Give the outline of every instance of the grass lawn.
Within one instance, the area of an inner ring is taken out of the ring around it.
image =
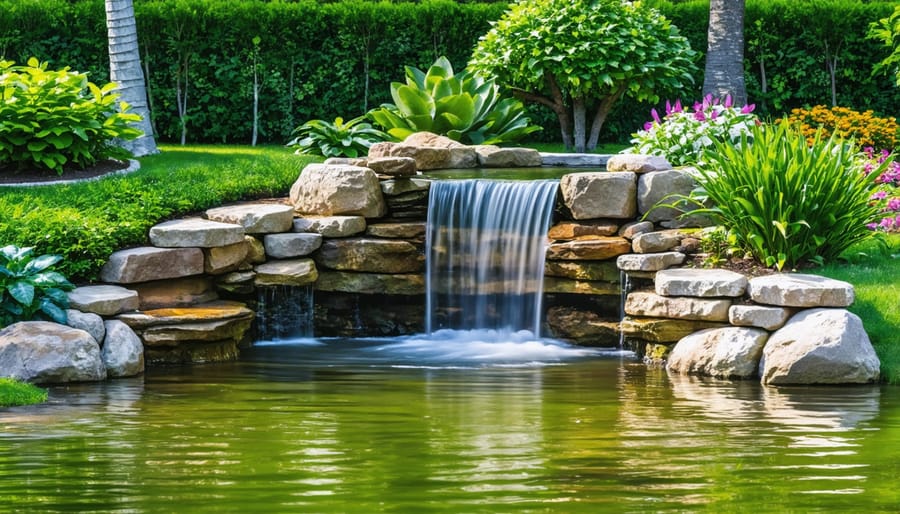
[[[8,378],[0,378],[0,408],[14,406],[29,405],[41,403],[47,401],[47,391],[31,384],[21,382]]]
[[[829,264],[823,267],[810,270],[810,272],[851,283],[855,287],[856,298],[855,303],[848,309],[862,318],[866,330],[882,364],[882,379],[895,384],[900,383],[900,234],[893,234],[882,241],[874,240],[861,243],[844,253],[849,261]]]

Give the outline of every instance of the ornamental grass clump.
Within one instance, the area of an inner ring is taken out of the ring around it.
[[[758,122],[758,118],[752,113],[756,105],[751,104],[740,107],[733,106],[730,95],[723,102],[708,95],[702,101],[694,104],[693,108],[682,106],[680,100],[674,103],[666,102],[665,116],[661,118],[655,109],[651,110],[652,121],[647,122],[643,129],[634,134],[631,142],[633,146],[622,152],[664,156],[672,165],[679,166],[699,163],[704,152],[716,142],[727,141],[736,145]]]
[[[703,155],[704,164],[696,169],[698,187],[693,196],[696,202],[711,201],[713,205],[693,212],[708,214],[735,235],[740,245],[766,266],[779,269],[792,268],[811,262],[819,264],[835,259],[842,251],[873,234],[865,225],[879,220],[879,209],[870,199],[875,188],[875,178],[881,175],[887,164],[882,163],[869,174],[862,173],[862,163],[854,146],[835,135],[825,139],[820,132],[809,145],[805,136],[794,126],[785,121],[778,124],[753,127],[739,142],[717,141]]]

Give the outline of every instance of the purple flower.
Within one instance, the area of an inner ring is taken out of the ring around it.
[[[676,100],[673,110],[674,108],[674,112],[683,112],[683,110],[684,110],[682,105],[680,99],[676,99]]]
[[[887,210],[895,212],[900,211],[900,197],[895,197],[888,201],[887,206]]]
[[[661,123],[661,120],[658,113],[655,108],[652,108],[651,111],[651,116],[655,122],[656,121],[657,123]]]
[[[703,112],[702,110],[698,110],[694,115],[695,120],[703,122],[704,121],[706,121],[706,117]]]
[[[872,200],[882,200],[886,198],[887,196],[887,192],[885,191],[877,191],[869,198]]]
[[[865,226],[870,230],[875,230],[878,228],[878,224],[876,223],[869,223]]]
[[[650,131],[653,127],[653,123],[648,121],[644,124],[643,129],[646,131]]]
[[[724,107],[728,108],[732,107],[733,103],[732,95],[728,94],[725,96]]]
[[[755,104],[749,104],[744,106],[741,110],[741,114],[748,114],[752,112],[755,108]]]

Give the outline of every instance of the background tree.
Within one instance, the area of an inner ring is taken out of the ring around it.
[[[896,84],[900,87],[900,5],[898,5],[890,16],[870,24],[868,35],[871,38],[883,42],[886,47],[891,50],[891,54],[875,65],[875,72],[888,72],[893,73],[896,79]]]
[[[730,95],[736,105],[746,105],[747,97],[744,76],[744,22],[745,0],[710,0],[708,33],[707,34],[708,48],[706,57],[703,96],[710,94],[714,97],[723,98]]]
[[[110,80],[117,84],[121,99],[131,106],[132,112],[141,116],[141,121],[135,123],[138,127],[144,134],[131,141],[125,141],[121,143],[137,157],[158,152],[152,128],[143,71],[141,66],[133,4],[132,0],[105,0],[110,68]]]
[[[676,93],[692,82],[694,52],[687,41],[670,22],[654,9],[621,0],[518,0],[480,41],[474,50],[469,67],[486,76],[496,77],[498,83],[509,86],[520,99],[541,103],[554,111],[560,121],[562,138],[566,148],[582,152],[596,147],[602,126],[616,102],[623,98],[656,103],[661,93]],[[587,129],[588,112],[593,112],[589,135]]]

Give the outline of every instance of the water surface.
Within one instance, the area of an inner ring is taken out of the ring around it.
[[[752,382],[705,381],[668,376],[664,371],[646,368],[624,353],[572,349],[525,337],[533,353],[516,360],[500,349],[481,362],[430,349],[415,337],[399,340],[300,340],[261,345],[245,353],[240,362],[152,371],[140,378],[51,388],[49,404],[0,411],[0,512],[656,512],[893,512],[900,508],[900,392],[888,386],[765,389]]]

